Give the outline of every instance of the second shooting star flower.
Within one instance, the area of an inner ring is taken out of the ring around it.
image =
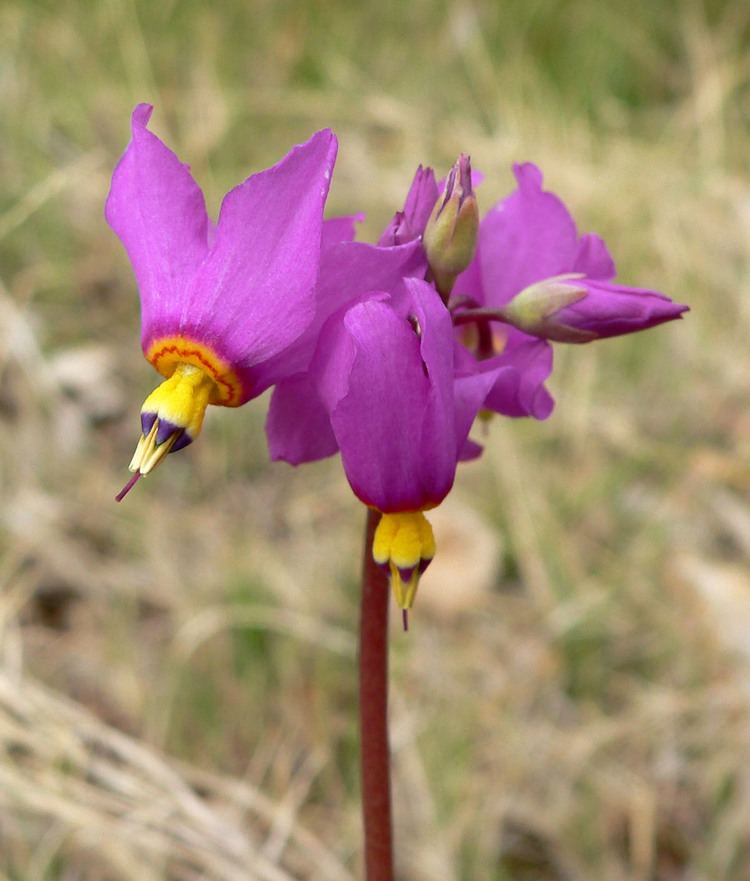
[[[324,208],[338,145],[331,130],[323,130],[292,150],[275,166],[251,176],[224,197],[215,227],[207,215],[203,194],[186,167],[147,127],[153,107],[142,103],[132,113],[132,139],[115,170],[104,214],[130,256],[140,293],[142,326],[141,341],[145,357],[166,380],[145,400],[141,414],[141,435],[130,468],[134,475],[118,497],[119,501],[141,475],[147,474],[169,454],[187,446],[199,434],[208,403],[236,407],[255,397],[285,375],[282,353],[299,339],[315,316],[315,283],[318,275]]]
[[[396,600],[406,614],[413,604],[420,576],[435,555],[435,541],[425,513],[440,504],[453,485],[457,462],[475,417],[496,377],[491,371],[458,377],[455,372],[453,330],[449,313],[433,287],[421,279],[406,278],[389,291],[369,292],[331,316],[323,328],[300,394],[295,383],[280,384],[274,392],[267,427],[272,458],[296,463],[313,460],[340,450],[343,467],[354,493],[364,504],[382,513],[372,547],[374,560],[387,570]]]

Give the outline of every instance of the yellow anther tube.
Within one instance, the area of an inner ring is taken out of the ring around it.
[[[146,475],[166,456],[178,440],[180,433],[185,432],[192,441],[201,430],[206,409],[215,387],[213,379],[201,369],[191,364],[181,363],[176,366],[172,375],[153,391],[143,403],[142,414],[154,414],[155,420],[149,431],[141,436],[129,467],[131,471]],[[159,428],[173,427],[174,431],[168,437],[159,439]]]
[[[415,598],[420,575],[434,555],[436,550],[434,536],[431,525],[421,511],[383,514],[375,532],[372,551],[375,562],[389,568],[391,585],[397,602],[402,609],[411,609]]]

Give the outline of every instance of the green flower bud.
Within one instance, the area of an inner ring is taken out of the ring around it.
[[[469,156],[462,153],[448,176],[444,193],[436,203],[424,232],[423,241],[433,279],[440,294],[447,301],[457,276],[467,268],[473,257],[476,247],[479,218],[477,201],[471,185],[471,169]]]
[[[560,342],[575,343],[587,342],[596,338],[597,334],[589,330],[572,326],[557,320],[556,315],[564,308],[578,302],[588,295],[587,289],[581,285],[576,285],[576,280],[585,277],[580,273],[570,273],[546,279],[531,285],[523,290],[498,311],[506,322],[531,335]]]

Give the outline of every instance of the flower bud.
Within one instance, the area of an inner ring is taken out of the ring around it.
[[[440,294],[447,300],[457,276],[469,266],[475,252],[479,220],[477,200],[472,188],[470,159],[468,155],[462,153],[448,176],[444,192],[435,205],[425,230],[423,241],[433,279]]]
[[[587,297],[587,289],[581,285],[576,286],[575,282],[584,277],[579,272],[549,278],[531,285],[524,289],[501,309],[505,321],[528,334],[561,342],[581,343],[596,338],[596,334],[589,331],[583,331],[573,326],[567,326],[554,318],[560,310]]]
[[[654,291],[627,287],[607,282],[586,278],[581,273],[572,273],[545,279],[524,289],[500,310],[503,320],[528,334],[554,341],[570,343],[584,343],[597,339],[621,335],[642,330],[680,317],[688,308]]]

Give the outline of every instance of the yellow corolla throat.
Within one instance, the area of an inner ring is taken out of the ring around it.
[[[115,498],[120,502],[140,478],[154,469],[168,453],[178,451],[192,442],[200,432],[208,403],[232,407],[240,406],[249,396],[243,383],[229,362],[220,357],[212,348],[191,338],[180,336],[155,338],[144,350],[147,360],[167,379],[145,400],[141,413],[142,434],[129,467],[134,476]]]
[[[167,378],[171,377],[179,365],[192,365],[200,370],[213,380],[214,384],[211,390],[210,403],[233,407],[240,406],[246,398],[243,392],[243,383],[227,361],[222,358],[209,346],[187,337],[179,336],[159,338],[151,342],[145,350],[146,359],[152,364],[157,371]]]
[[[436,548],[432,527],[422,511],[382,514],[375,532],[372,551],[375,562],[387,569],[395,598],[401,608],[406,611],[412,608],[416,594],[420,577],[434,557]]]

